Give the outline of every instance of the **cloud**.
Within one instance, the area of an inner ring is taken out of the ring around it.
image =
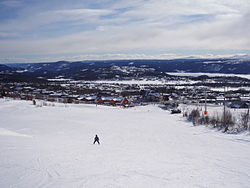
[[[47,24],[51,24],[55,22],[69,22],[84,21],[85,23],[88,22],[94,24],[98,21],[98,17],[100,19],[101,16],[104,16],[112,13],[112,11],[111,10],[101,9],[66,9],[64,10],[58,10],[43,12],[43,13],[39,15],[39,20],[41,19],[42,20],[40,17],[44,18],[49,21],[47,23]]]
[[[7,55],[43,55],[47,54],[92,53],[104,53],[104,54],[120,52],[122,53],[142,51],[148,52],[153,51],[190,50],[250,50],[249,18],[250,6],[248,0],[185,0],[122,0],[116,1],[112,0],[100,1],[85,1],[84,3],[77,1],[74,5],[68,1],[56,1],[58,5],[50,5],[50,1],[45,0],[46,7],[40,3],[34,7],[30,6],[25,6],[18,13],[18,17],[10,20],[0,21],[0,27],[4,32],[0,33],[4,40],[0,40],[0,56]],[[17,37],[10,39],[12,33],[16,33]]]
[[[11,37],[15,37],[18,35],[16,33],[2,32],[0,30],[0,39],[1,37],[4,38]]]
[[[140,54],[95,54],[82,55],[70,56],[49,56],[43,57],[39,56],[26,58],[24,57],[10,57],[6,58],[6,57],[0,58],[0,62],[5,63],[31,63],[52,62],[61,61],[63,60],[72,62],[90,60],[127,60],[146,59],[163,59],[161,60],[168,59],[189,58],[211,58],[209,59],[218,58],[244,58],[249,59],[250,56],[240,53],[242,54],[230,54],[216,55],[212,54],[198,55],[191,55],[193,54],[187,55],[167,54],[162,54],[152,55],[144,54],[140,53]]]
[[[0,2],[0,6],[1,5],[8,7],[18,7],[22,5],[23,4],[19,1],[13,0],[8,0]]]
[[[68,9],[64,10],[60,10],[52,11],[57,14],[61,14],[67,16],[76,16],[80,15],[87,16],[98,16],[105,15],[111,13],[111,11],[110,10],[98,9]]]

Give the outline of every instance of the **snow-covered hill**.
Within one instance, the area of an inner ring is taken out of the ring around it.
[[[180,115],[172,115],[156,106],[148,106],[125,109],[105,106],[85,105],[70,105],[58,104],[54,106],[34,107],[31,102],[7,100],[0,99],[0,187],[8,188],[12,187],[25,188],[43,187],[64,188],[86,187],[90,188],[111,187],[151,188],[166,187],[186,187],[194,188],[198,187],[219,188],[223,187],[246,188],[250,186],[250,137],[246,135],[228,135],[203,127],[194,127],[189,123],[184,121]],[[95,134],[100,136],[101,145],[92,145]]]

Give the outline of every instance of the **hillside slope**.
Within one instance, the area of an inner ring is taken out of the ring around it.
[[[180,115],[172,115],[156,106],[146,106],[126,109],[102,106],[88,105],[70,105],[58,104],[54,106],[34,107],[31,102],[15,101],[8,101],[0,99],[0,187],[15,187],[22,188],[45,187],[61,188],[78,187],[98,188],[103,187],[150,187],[183,187],[187,188],[204,187],[222,188],[220,187],[248,188],[250,183],[250,164],[249,160],[250,150],[250,138],[246,135],[227,135],[202,127],[194,127],[189,123],[184,121]],[[100,137],[101,145],[92,145],[95,133]]]

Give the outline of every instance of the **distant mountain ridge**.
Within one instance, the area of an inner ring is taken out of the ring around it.
[[[1,64],[0,65],[0,72],[3,71],[13,71],[14,69],[7,65]]]
[[[0,65],[0,74],[16,74],[24,76],[30,76],[48,78],[55,78],[59,77],[68,78],[79,80],[79,79],[86,80],[109,79],[125,79],[139,77],[162,77],[167,76],[166,72],[170,72],[207,73],[241,74],[250,74],[250,59],[241,59],[236,57],[225,59],[226,58],[214,59],[185,59],[163,60],[126,60],[84,61],[73,62],[63,61],[48,63],[32,63],[10,64]]]

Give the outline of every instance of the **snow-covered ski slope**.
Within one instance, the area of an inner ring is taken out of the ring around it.
[[[185,122],[180,115],[172,115],[156,106],[148,106],[125,109],[114,107],[87,105],[71,105],[55,104],[55,106],[35,107],[30,102],[7,100],[0,99],[0,188],[75,188],[80,187],[93,188],[120,188],[153,188],[163,187],[178,188],[219,188],[223,187],[230,188],[250,188],[250,136],[246,134],[234,135],[224,134],[201,126],[193,127],[191,123]],[[95,134],[99,134],[101,145],[92,145]]]

